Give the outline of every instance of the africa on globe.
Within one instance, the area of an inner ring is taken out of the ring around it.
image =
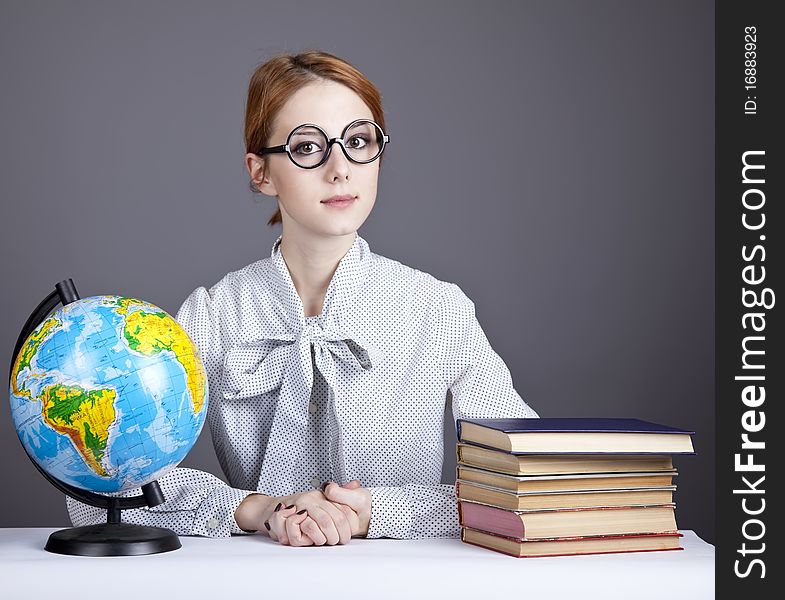
[[[76,300],[52,312],[25,340],[12,367],[10,385],[11,412],[19,438],[30,457],[47,473],[65,483],[87,491],[109,493],[138,488],[162,477],[182,461],[198,438],[205,420],[208,400],[207,378],[198,348],[175,319],[161,309],[149,303],[129,297],[105,295]]]

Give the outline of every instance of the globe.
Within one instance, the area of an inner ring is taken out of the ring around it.
[[[140,487],[157,480],[179,464],[196,442],[204,423],[208,400],[206,373],[198,349],[183,328],[166,311],[144,301],[124,296],[103,295],[77,299],[48,314],[21,345],[11,367],[10,390],[11,413],[19,438],[29,456],[51,477],[82,490],[99,493],[123,491]]]

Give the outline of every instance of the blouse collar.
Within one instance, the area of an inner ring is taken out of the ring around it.
[[[321,315],[318,320],[329,322],[335,320],[343,321],[342,309],[367,279],[372,262],[373,255],[368,244],[360,235],[356,233],[354,242],[340,261],[326,291]],[[282,235],[279,235],[272,246],[270,258],[270,279],[276,299],[280,300],[282,313],[293,331],[298,331],[305,326],[304,308],[280,249]]]

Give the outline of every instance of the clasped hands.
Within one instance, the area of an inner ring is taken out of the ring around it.
[[[342,486],[334,482],[329,482],[320,490],[312,490],[291,496],[274,498],[273,502],[279,507],[271,513],[264,525],[270,538],[284,545],[299,546],[347,544],[352,537],[364,537],[368,533],[371,511],[371,495],[369,490],[360,486],[360,481],[355,479]]]

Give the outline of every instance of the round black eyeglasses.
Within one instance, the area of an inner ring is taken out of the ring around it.
[[[260,155],[285,152],[294,164],[305,169],[317,168],[326,162],[330,155],[332,145],[338,143],[349,160],[358,164],[367,164],[377,159],[382,153],[390,138],[373,120],[359,119],[346,126],[340,137],[330,139],[324,130],[314,124],[303,124],[292,130],[287,138],[286,144],[262,149],[255,154]]]

